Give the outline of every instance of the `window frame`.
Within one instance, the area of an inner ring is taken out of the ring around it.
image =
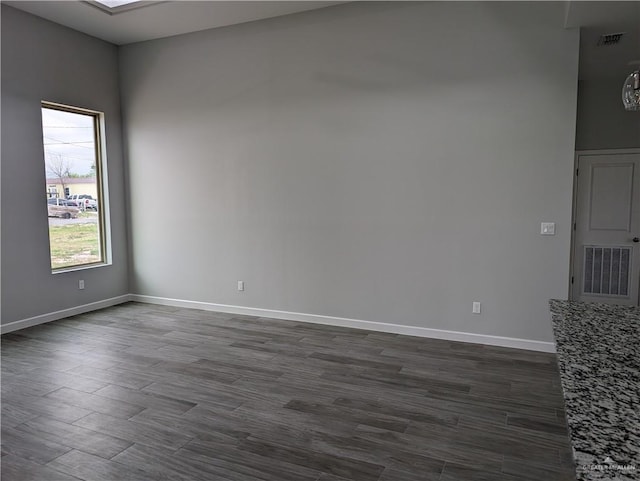
[[[49,101],[41,100],[41,119],[42,117],[42,109],[48,109],[88,116],[92,117],[96,179],[98,227],[100,256],[99,261],[54,268],[51,264],[52,260],[51,253],[51,240],[48,228],[47,235],[49,239],[49,252],[50,268],[53,275],[67,272],[83,270],[112,265],[111,250],[111,232],[109,220],[109,208],[108,185],[106,159],[105,127],[104,112]],[[43,152],[43,161],[45,160],[44,151],[44,138],[42,138]],[[47,175],[45,162],[44,174],[46,179]]]

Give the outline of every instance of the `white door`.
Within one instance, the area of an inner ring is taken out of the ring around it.
[[[635,306],[639,304],[640,282],[640,152],[627,151],[604,153],[592,152],[578,153],[573,254],[572,279],[572,300],[609,303]]]

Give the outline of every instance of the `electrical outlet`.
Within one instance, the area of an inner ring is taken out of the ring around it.
[[[85,287],[85,281],[83,280],[79,280],[78,283],[78,289],[83,290]]]
[[[480,314],[481,312],[481,303],[474,300],[472,308],[472,313],[476,314]]]
[[[240,291],[244,291],[244,281],[239,280],[238,282],[237,280],[237,290]]]

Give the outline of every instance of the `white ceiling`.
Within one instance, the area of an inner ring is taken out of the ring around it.
[[[2,2],[17,8],[118,45],[154,39],[316,9],[347,2],[333,1],[176,1],[140,2],[141,7],[122,10],[118,13],[110,14],[85,1],[24,1],[14,0]],[[565,1],[565,18],[557,21],[568,28],[581,27],[580,79],[608,76],[620,76],[631,71],[629,62],[640,59],[640,1]],[[607,47],[597,47],[599,35],[615,32],[627,32],[618,45]]]
[[[11,6],[115,44],[120,45],[246,22],[326,7],[345,2],[333,1],[176,1],[140,2],[147,5],[137,8],[124,9],[118,13],[111,14],[87,2],[79,0],[69,1],[14,1],[2,1]]]
[[[640,61],[640,1],[584,1],[580,2],[567,2],[565,24],[566,28],[581,27],[580,52],[580,79],[614,77],[623,79],[633,70],[638,68],[638,64],[630,65],[630,62]],[[612,46],[597,46],[600,35],[620,32],[625,32],[619,44]]]

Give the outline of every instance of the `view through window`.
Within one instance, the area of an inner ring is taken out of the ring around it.
[[[51,265],[53,270],[98,264],[105,262],[105,248],[101,169],[100,113],[54,104],[42,103],[42,112],[44,155],[46,180],[46,199],[48,212]]]

